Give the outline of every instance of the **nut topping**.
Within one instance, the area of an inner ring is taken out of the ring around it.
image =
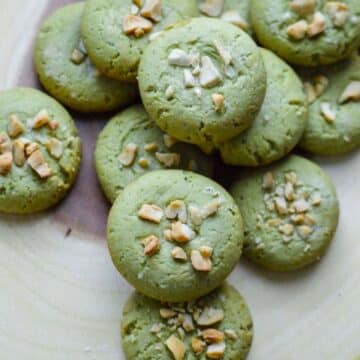
[[[178,48],[176,48],[171,51],[168,57],[168,61],[170,65],[183,67],[187,67],[192,65],[193,58],[184,51]]]
[[[340,97],[339,102],[342,104],[348,101],[360,101],[360,81],[353,81],[349,83]]]
[[[164,134],[163,138],[164,140],[164,144],[169,148],[170,148],[174,145],[179,142],[178,140],[167,134]]]
[[[38,144],[34,142],[30,142],[25,144],[25,153],[28,158],[32,153],[33,153],[40,148]]]
[[[144,149],[145,151],[150,152],[154,152],[158,149],[158,145],[155,143],[148,143],[150,144],[145,144]]]
[[[205,348],[206,344],[201,340],[195,337],[192,337],[191,342],[193,351],[197,354],[199,354],[203,352]]]
[[[43,109],[36,115],[32,122],[32,128],[34,129],[38,129],[48,124],[50,120],[50,117],[46,109]]]
[[[181,158],[180,154],[174,153],[160,153],[156,152],[155,157],[156,155],[157,160],[166,167],[169,168],[179,166],[181,159]]]
[[[118,158],[120,164],[127,167],[132,165],[135,160],[137,154],[138,148],[137,144],[129,143],[124,148],[122,152]]]
[[[349,16],[349,9],[346,3],[334,1],[330,1],[325,4],[325,9],[329,15],[335,27],[342,27],[346,22]]]
[[[221,17],[221,20],[228,22],[236,26],[237,26],[243,30],[247,30],[249,26],[249,25],[236,10],[231,10],[223,13]]]
[[[306,239],[312,234],[313,230],[310,226],[304,225],[302,225],[297,227],[297,231],[301,238]]]
[[[318,75],[314,77],[315,89],[315,93],[317,97],[321,96],[329,85],[329,81],[328,78],[322,75]]]
[[[183,360],[185,356],[186,349],[185,345],[179,338],[174,335],[172,335],[166,340],[165,344],[172,354],[175,360]]]
[[[147,237],[142,241],[142,243],[144,246],[144,255],[149,256],[151,256],[158,252],[160,248],[160,241],[156,236],[152,235]]]
[[[224,339],[224,333],[218,330],[214,329],[207,329],[203,331],[202,332],[202,336],[204,340],[208,343],[215,343],[222,342]]]
[[[225,348],[226,348],[225,342],[219,342],[221,343],[217,343],[209,345],[207,348],[206,354],[208,358],[213,359],[221,359],[223,356],[225,352]]]
[[[316,0],[292,0],[290,4],[290,6],[291,10],[297,13],[302,16],[305,16],[310,14],[314,12],[316,4]]]
[[[225,49],[219,41],[214,41],[214,45],[224,64],[227,66],[231,64],[233,59],[232,58],[231,54]]]
[[[181,222],[186,223],[187,217],[187,212],[185,203],[181,200],[175,200],[170,203],[165,210],[165,216],[169,219],[173,220],[174,219],[179,219]]]
[[[172,257],[176,260],[182,261],[186,261],[187,260],[187,256],[184,250],[180,247],[176,247],[172,249],[171,253]]]
[[[14,161],[16,165],[20,167],[23,166],[26,160],[25,153],[25,144],[20,140],[18,139],[13,142],[13,149]]]
[[[208,246],[201,246],[199,249],[201,255],[205,258],[211,258],[211,257],[213,253],[213,248]]]
[[[10,171],[12,167],[13,160],[13,156],[11,152],[7,152],[0,155],[0,174],[3,175],[7,175]]]
[[[141,15],[146,18],[148,18],[154,21],[154,22],[158,22],[161,20],[162,16],[161,4],[161,0],[146,0],[145,4],[141,10]]]
[[[217,112],[221,112],[223,107],[224,101],[224,96],[220,94],[216,93],[213,93],[211,97],[213,102],[215,106],[215,108]]]
[[[305,20],[301,20],[287,27],[287,33],[289,37],[295,40],[300,40],[304,39],[306,34],[308,30],[308,25],[306,21]]]
[[[202,211],[202,215],[203,219],[205,219],[216,214],[221,206],[221,202],[222,203],[220,198],[217,198],[212,201],[208,203],[203,207]]]
[[[184,315],[184,319],[182,325],[182,326],[186,332],[190,332],[196,329],[195,328],[193,321],[192,316],[188,314],[186,314]]]
[[[325,30],[326,24],[326,20],[324,15],[320,12],[315,12],[312,21],[309,25],[307,29],[307,35],[310,37],[314,37],[320,34]]]
[[[321,114],[327,122],[331,124],[332,123],[336,120],[336,112],[332,109],[331,108],[331,104],[327,102],[323,102],[325,103],[321,103],[320,108]]]
[[[86,56],[83,52],[76,48],[72,51],[70,59],[75,65],[79,65],[85,60]]]
[[[52,173],[52,172],[48,164],[46,163],[44,158],[40,150],[37,150],[32,153],[28,159],[28,163],[33,170],[38,174],[40,178],[44,179],[50,177]]]
[[[173,318],[177,315],[176,311],[166,308],[161,308],[160,311],[160,316],[164,319],[169,319]]]
[[[221,75],[213,63],[210,57],[206,56],[202,56],[201,59],[201,66],[202,64],[200,75],[200,85],[205,88],[211,88],[217,85],[222,79]]]
[[[226,336],[227,337],[232,340],[236,340],[238,337],[235,331],[230,329],[225,330],[224,332]]]
[[[155,223],[159,224],[160,223],[163,216],[163,212],[161,208],[155,205],[151,204],[143,204],[141,208],[138,213],[139,218]]]
[[[189,69],[184,69],[184,83],[186,88],[192,88],[196,86],[196,80],[192,73]]]
[[[305,90],[307,97],[308,103],[311,104],[317,99],[317,96],[315,91],[315,87],[309,82],[305,82],[304,85]]]
[[[185,224],[184,224],[179,221],[178,221],[171,224],[171,236],[172,240],[173,240],[180,243],[184,243],[190,241],[195,235],[191,228]]]
[[[12,144],[11,140],[8,135],[7,133],[3,132],[1,133],[0,134],[0,154],[5,154],[3,153],[11,152],[12,150]]]
[[[263,186],[262,184],[263,189],[268,190],[269,190],[273,187],[274,183],[273,174],[271,172],[267,172],[263,177]]]
[[[198,208],[194,206],[189,206],[189,213],[191,221],[193,224],[198,226],[202,224],[203,220],[204,220],[202,211]]]
[[[198,271],[205,272],[210,272],[212,268],[212,264],[211,259],[202,255],[199,250],[192,250],[191,253],[191,260],[193,268]]]
[[[140,158],[138,162],[139,166],[145,169],[149,167],[149,161],[145,158],[141,157],[143,158]]]
[[[52,156],[56,159],[60,159],[62,157],[64,150],[64,146],[62,142],[55,138],[50,138],[45,144],[47,149],[51,156]]]
[[[124,17],[123,24],[123,31],[128,35],[132,34],[136,37],[140,37],[147,33],[151,31],[153,26],[152,22],[140,16],[132,15],[127,15]]]
[[[212,17],[216,17],[220,16],[223,10],[225,0],[204,0],[199,6],[199,10],[206,15]]]
[[[9,133],[10,137],[15,138],[20,135],[25,131],[25,127],[24,125],[19,119],[16,115],[11,115],[9,116],[8,127],[8,135]]]

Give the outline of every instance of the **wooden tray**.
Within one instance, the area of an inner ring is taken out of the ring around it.
[[[79,179],[71,194],[61,205],[49,212],[29,217],[0,216],[0,360],[107,360],[124,359],[120,345],[119,324],[123,303],[132,290],[113,268],[105,243],[105,224],[109,207],[99,190],[92,163],[92,156],[96,137],[108,116],[94,116],[90,119],[74,114],[84,143],[84,158]],[[327,160],[316,159],[330,175],[336,184],[341,203],[341,220],[337,235],[329,251],[319,264],[293,274],[274,274],[260,270],[243,260],[229,279],[245,296],[253,314],[255,325],[255,338],[249,360],[312,360],[351,359],[360,354],[360,181],[360,156],[356,153],[343,158]],[[0,0],[0,28],[2,37],[0,43],[0,89],[18,85],[39,87],[33,70],[32,57],[32,40],[42,18],[55,8],[72,1],[28,0]]]

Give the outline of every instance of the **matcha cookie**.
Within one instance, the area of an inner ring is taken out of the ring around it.
[[[309,120],[303,137],[300,143],[302,148],[312,153],[322,155],[338,155],[346,153],[356,149],[360,147],[360,57],[357,53],[351,59],[335,65],[308,70],[303,70],[300,72],[304,80],[310,104],[309,111]]]
[[[247,32],[251,35],[253,35],[253,32],[250,21],[250,8],[251,0],[197,0],[200,13],[204,16],[213,17],[218,18],[224,21],[231,23],[236,26]]]
[[[332,239],[337,227],[339,215],[339,207],[335,189],[327,175],[315,164],[303,158],[296,156],[290,156],[284,160],[269,167],[255,170],[240,174],[239,179],[234,182],[231,191],[244,216],[245,233],[244,254],[252,261],[270,270],[277,271],[288,271],[301,268],[319,259],[324,253]]]
[[[139,291],[148,296],[162,301],[177,302],[191,300],[208,293],[220,285],[233,269],[241,254],[243,235],[242,217],[233,199],[221,186],[209,179],[195,173],[178,170],[158,170],[146,174],[133,181],[121,192],[114,204],[109,216],[107,231],[109,248],[114,264],[122,275]]]
[[[291,151],[299,141],[304,131],[307,120],[307,104],[306,97],[303,90],[302,83],[294,72],[288,65],[275,55],[269,51],[262,49],[262,53],[268,77],[267,80],[267,89],[265,99],[260,111],[251,127],[239,136],[223,144],[220,148],[221,154],[224,162],[232,165],[255,166],[268,164],[277,160],[283,157]]]
[[[47,91],[65,105],[75,110],[83,112],[97,112],[108,111],[123,107],[132,103],[139,97],[136,84],[128,84],[106,78],[99,73],[90,60],[80,38],[80,22],[84,7],[84,3],[77,3],[63,7],[50,16],[42,26],[37,36],[35,47],[35,64],[40,81]]]
[[[194,19],[167,31],[146,48],[139,67],[139,82],[141,95],[145,108],[161,129],[180,140],[198,145],[206,152],[210,152],[215,145],[237,136],[251,125],[263,101],[266,88],[266,74],[260,51],[254,42],[246,33],[234,26],[218,20],[203,17]]]
[[[136,80],[138,65],[143,52],[148,43],[167,27],[176,22],[198,15],[196,0],[133,0],[87,0],[81,27],[84,43],[90,57],[102,73],[111,78],[119,80],[132,81]]]
[[[31,213],[46,209],[58,203],[67,193],[74,183],[79,169],[81,157],[81,146],[76,127],[72,119],[65,109],[53,99],[37,90],[25,88],[18,88],[0,92],[0,211],[19,214]]]
[[[212,158],[206,156],[194,146],[179,142],[161,131],[149,117],[141,105],[136,105],[120,113],[110,121],[99,135],[95,151],[95,162],[97,174],[101,185],[110,202],[114,202],[117,196],[131,181],[149,171],[171,168],[177,168],[199,172],[209,177],[213,175],[214,164]]]
[[[205,359],[244,360],[250,349],[253,336],[253,325],[250,311],[243,298],[236,289],[226,283],[209,295],[191,302],[176,304],[164,304],[148,298],[138,293],[134,293],[129,299],[124,307],[121,332],[123,347],[128,360],[161,360],[184,359],[188,360]]]
[[[265,47],[269,48],[290,63],[306,66],[313,66],[331,64],[350,56],[360,43],[360,2],[356,0],[335,1],[317,0],[252,0],[251,5],[251,16],[252,24],[259,42]]]

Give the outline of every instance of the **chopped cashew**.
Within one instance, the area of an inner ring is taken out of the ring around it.
[[[287,214],[288,210],[287,209],[287,205],[286,200],[282,197],[276,197],[274,201],[275,203],[275,207],[278,213],[278,214],[283,215]]]
[[[199,249],[201,255],[206,258],[211,258],[211,257],[213,253],[213,248],[208,246],[201,246]]]
[[[268,172],[264,174],[263,179],[263,183],[262,185],[263,189],[268,190],[272,188],[274,184],[274,180],[272,172]]]
[[[212,268],[212,264],[211,259],[202,255],[199,250],[192,250],[190,255],[193,268],[198,271],[205,272],[210,272]]]
[[[12,167],[13,160],[13,156],[11,152],[7,152],[0,155],[0,174],[3,175],[7,175],[10,171]]]
[[[221,75],[213,63],[210,57],[204,55],[201,59],[201,63],[202,65],[200,75],[200,85],[205,88],[211,88],[217,85],[222,79]]]
[[[184,223],[186,223],[187,217],[187,211],[185,203],[181,200],[174,200],[169,204],[165,210],[165,216],[169,219],[174,220],[172,219],[177,219]]]
[[[216,309],[211,307],[206,307],[201,313],[199,318],[196,321],[199,326],[210,326],[215,324],[223,320],[224,318],[224,311],[220,309]]]
[[[304,199],[300,199],[298,200],[293,203],[294,210],[295,208],[296,213],[303,213],[307,212],[310,208],[310,204]]]
[[[183,360],[185,356],[186,350],[185,344],[177,337],[175,335],[171,335],[166,341],[165,344],[172,354],[175,360]]]
[[[290,4],[290,6],[291,10],[297,13],[302,16],[305,16],[310,14],[314,12],[316,4],[316,0],[292,0]]]
[[[224,334],[223,332],[216,329],[215,329],[210,328],[203,331],[202,332],[202,336],[204,340],[208,343],[215,343],[222,342],[224,339]]]
[[[155,155],[158,161],[166,167],[169,168],[179,166],[181,159],[181,158],[180,154],[176,153],[162,153],[156,152]]]
[[[72,51],[70,59],[75,65],[79,65],[80,64],[85,60],[86,56],[83,52],[76,48]]]
[[[285,235],[289,236],[293,234],[294,230],[294,226],[291,224],[285,224],[281,226],[279,226],[279,231]]]
[[[176,311],[172,310],[168,308],[161,308],[160,311],[160,316],[164,319],[169,319],[173,318],[177,315]]]
[[[320,108],[321,114],[328,123],[333,123],[336,119],[336,113],[335,111],[331,109],[331,104],[327,102],[323,102],[325,103],[321,103]]]
[[[324,15],[320,12],[315,12],[312,21],[309,25],[307,29],[307,35],[310,37],[314,37],[324,32],[326,25],[326,20]]]
[[[170,65],[178,66],[183,67],[187,67],[192,65],[193,58],[188,54],[184,51],[178,48],[174,48],[170,53],[168,57],[168,61]]]
[[[342,2],[332,1],[328,1],[325,6],[325,9],[329,15],[335,27],[342,27],[346,22],[349,16],[349,9],[347,4]]]
[[[207,348],[206,354],[209,359],[221,359],[223,356],[225,352],[226,347],[225,342],[219,342],[221,343],[217,343],[209,345]]]
[[[300,20],[295,23],[287,27],[287,33],[289,37],[295,40],[300,40],[304,39],[309,27],[308,23],[304,20]]]
[[[34,142],[30,142],[25,144],[25,153],[28,158],[29,156],[40,148],[38,144]]]
[[[59,127],[59,123],[56,121],[53,120],[48,123],[48,128],[49,126],[50,130],[55,130]]]
[[[184,317],[184,321],[183,319],[182,325],[183,329],[187,332],[190,332],[196,329],[195,328],[193,321],[192,316],[188,314],[185,314]]]
[[[308,103],[311,104],[317,99],[317,96],[315,91],[315,87],[309,82],[305,82],[304,85],[305,90],[307,97]]]
[[[294,185],[292,183],[288,182],[285,184],[285,188],[284,193],[287,200],[290,201],[294,200],[294,194],[295,196],[294,189]]]
[[[180,247],[176,247],[172,249],[171,254],[173,258],[173,259],[181,261],[185,261],[187,260],[187,256],[184,250]]]
[[[19,119],[16,115],[11,115],[9,116],[8,127],[8,135],[9,133],[10,137],[15,138],[20,135],[25,131],[25,127],[24,125]]]
[[[51,169],[47,163],[46,163],[44,158],[40,150],[35,150],[30,156],[27,161],[31,168],[38,174],[40,178],[44,179],[50,177],[52,173]]]
[[[225,0],[204,0],[199,6],[199,10],[206,15],[212,17],[216,17],[220,16],[223,10]]]
[[[344,91],[341,95],[339,101],[342,104],[348,101],[360,101],[360,81],[351,81],[347,86]]]
[[[189,212],[190,218],[193,224],[198,226],[202,224],[203,220],[204,220],[202,211],[197,207],[193,206],[189,206]]]
[[[228,22],[236,26],[237,26],[243,30],[247,30],[249,26],[249,25],[243,18],[236,10],[225,11],[221,16],[221,20]]]
[[[133,15],[138,15],[139,11],[139,7],[135,4],[132,4],[130,10],[130,14]]]
[[[224,96],[220,94],[216,93],[213,93],[211,97],[213,102],[215,106],[215,108],[217,112],[221,112],[223,107],[224,101]]]
[[[216,214],[220,208],[222,203],[221,199],[219,198],[217,198],[204,205],[201,211],[202,211],[202,215],[203,219],[205,219]]]
[[[172,240],[173,240],[180,243],[184,243],[190,241],[194,236],[195,235],[191,228],[185,224],[184,224],[179,221],[178,221],[171,224],[171,236]]]
[[[146,0],[144,5],[141,10],[141,14],[143,17],[148,18],[156,22],[160,21],[162,17],[161,0]]]
[[[227,66],[231,64],[233,59],[232,58],[231,54],[224,48],[220,42],[215,40],[214,43],[215,48],[220,56],[224,64]]]
[[[26,160],[25,153],[25,146],[24,142],[18,139],[13,142],[13,149],[14,161],[16,165],[20,167],[24,165]]]
[[[144,255],[149,256],[151,256],[158,252],[160,248],[160,240],[156,236],[152,235],[147,237],[142,241],[142,243],[144,246]]]
[[[317,206],[321,204],[321,194],[317,193],[315,193],[312,198],[312,205]]]
[[[167,134],[164,134],[163,138],[164,140],[164,144],[169,148],[170,148],[174,145],[179,142],[178,140]]]
[[[159,224],[160,223],[163,216],[163,210],[159,207],[155,205],[151,204],[143,204],[141,208],[138,213],[139,218],[150,221],[151,222]]]
[[[132,165],[135,160],[137,154],[138,148],[137,144],[129,143],[124,148],[122,152],[118,158],[119,161],[122,166],[126,166],[127,167]]]
[[[196,80],[191,71],[192,70],[186,69],[184,69],[184,83],[186,88],[192,88],[196,86]]]
[[[153,26],[152,22],[140,16],[132,15],[128,15],[124,17],[123,24],[123,31],[128,35],[132,34],[136,36],[136,37],[140,37],[147,33],[151,31]]]
[[[50,138],[45,144],[48,151],[50,155],[54,157],[56,159],[60,159],[62,156],[64,151],[64,147],[63,142],[55,138]]]
[[[314,88],[316,96],[318,97],[322,95],[328,86],[329,85],[329,81],[327,77],[323,75],[319,75],[314,77],[314,84],[315,84]]]
[[[11,140],[8,135],[7,133],[3,132],[1,133],[0,134],[0,154],[5,154],[3,153],[11,152],[12,150],[12,144]]]
[[[32,128],[35,129],[41,128],[42,126],[47,125],[50,121],[50,117],[46,109],[43,109],[36,115],[32,122]]]
[[[202,353],[204,351],[206,344],[201,340],[195,337],[192,337],[191,342],[192,348],[195,353],[198,354]]]
[[[235,331],[230,329],[228,329],[224,331],[225,334],[228,338],[232,340],[236,340],[238,337]]]
[[[297,231],[301,238],[305,239],[307,238],[312,234],[313,230],[310,226],[306,225],[302,225],[297,227]]]

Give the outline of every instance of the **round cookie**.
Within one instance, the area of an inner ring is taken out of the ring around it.
[[[264,99],[266,87],[266,74],[260,51],[251,38],[237,27],[219,20],[202,17],[194,19],[165,32],[146,48],[139,67],[139,83],[141,95],[145,108],[160,128],[180,140],[198,145],[206,152],[212,151],[215,145],[237,136],[251,125]]]
[[[253,0],[251,4],[251,17],[253,28],[260,43],[273,51],[290,63],[305,66],[313,66],[331,64],[350,56],[360,43],[360,2],[356,0],[345,0],[341,2],[332,2],[324,0]]]
[[[11,90],[1,91],[0,96],[0,211],[18,214],[32,213],[49,208],[59,202],[67,193],[72,186],[79,170],[81,157],[81,145],[77,130],[71,117],[61,105],[51,98],[37,90],[26,88],[17,88]]]
[[[197,0],[198,2],[199,10],[202,15],[210,17],[216,17],[233,24],[239,27],[243,30],[247,32],[251,35],[253,35],[253,32],[250,21],[250,8],[251,0],[224,0],[218,1],[218,7],[215,1],[209,0]]]
[[[132,81],[136,80],[139,61],[145,48],[153,37],[173,23],[198,15],[196,0],[148,0],[144,1],[134,0],[87,0],[81,27],[83,40],[90,57],[102,73],[111,78],[119,80]],[[143,3],[141,10],[136,7],[136,3]],[[155,5],[150,7],[146,4]]]
[[[300,72],[305,82],[310,104],[309,109],[309,120],[303,137],[300,143],[300,147],[309,152],[320,155],[339,155],[347,153],[360,147],[360,123],[359,119],[360,109],[360,57],[357,53],[351,59],[335,65],[319,68],[312,70],[303,70]]]
[[[95,151],[95,164],[98,178],[106,196],[110,202],[114,202],[119,193],[131,182],[138,177],[150,171],[169,168],[176,168],[192,170],[203,174],[209,177],[213,176],[214,164],[212,158],[205,155],[197,148],[189,144],[181,143],[162,132],[149,117],[141,105],[135,105],[120,113],[111,119],[99,135]],[[123,157],[127,149],[131,149],[131,144],[135,145],[131,151],[131,159],[124,164]]]
[[[324,253],[332,239],[337,227],[339,215],[339,206],[334,186],[320,167],[306,159],[296,156],[291,156],[268,167],[246,172],[240,175],[238,180],[234,182],[231,192],[240,208],[244,218],[245,233],[244,254],[252,261],[270,270],[277,271],[287,271],[299,269],[319,259]]]
[[[138,97],[138,90],[136,84],[128,84],[106,78],[99,73],[88,57],[80,37],[80,23],[85,3],[77,3],[60,8],[45,21],[38,34],[35,45],[35,66],[41,82],[47,91],[65,105],[75,110],[83,112],[97,112],[108,111],[127,106],[135,101]]]
[[[251,346],[253,335],[253,324],[251,314],[243,298],[235,288],[226,283],[210,294],[193,302],[177,304],[164,304],[148,298],[138,293],[134,293],[128,300],[124,307],[121,330],[123,348],[128,360],[146,360],[150,359],[163,360],[172,360],[176,358],[175,354],[182,355],[177,358],[191,360],[210,358],[228,360],[245,360]]]
[[[233,199],[220,185],[205,177],[192,172],[177,170],[158,170],[146,174],[133,181],[120,193],[111,210],[108,221],[107,234],[108,243],[113,262],[125,279],[139,291],[147,296],[163,301],[173,302],[188,301],[208,293],[220,285],[230,273],[238,261],[241,254],[243,236],[242,217]]]

